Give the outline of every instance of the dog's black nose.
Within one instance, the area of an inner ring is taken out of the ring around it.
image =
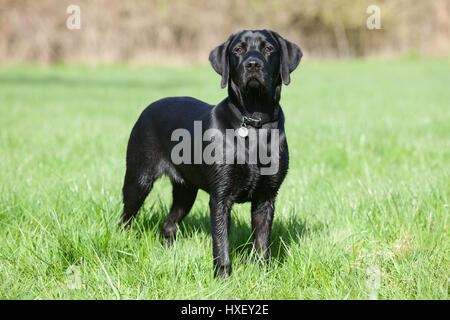
[[[262,67],[262,61],[256,58],[250,58],[244,64],[244,66],[247,70],[252,71],[256,71],[261,69]]]

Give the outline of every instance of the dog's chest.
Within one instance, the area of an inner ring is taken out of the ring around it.
[[[247,164],[243,165],[234,165],[230,177],[230,186],[232,186],[231,192],[238,203],[246,202],[261,196],[271,196],[278,188],[280,184],[278,175],[265,175],[261,174],[261,169],[259,165],[253,164]]]
[[[259,142],[253,144],[249,143],[247,138],[245,146],[245,161],[243,158],[239,159],[238,152],[234,155],[234,162],[225,169],[227,178],[227,183],[230,187],[232,195],[236,198],[236,202],[246,202],[259,197],[269,197],[275,195],[283,180],[287,169],[286,160],[288,156],[284,136],[280,140],[277,135],[277,140],[268,138],[264,143]],[[280,149],[284,151],[279,152]]]

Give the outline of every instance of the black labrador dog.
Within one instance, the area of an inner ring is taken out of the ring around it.
[[[142,113],[133,128],[128,143],[126,169],[123,191],[124,208],[121,223],[127,226],[137,213],[151,189],[155,180],[163,175],[169,176],[173,186],[173,201],[170,212],[163,226],[163,236],[169,240],[174,239],[178,224],[189,212],[195,200],[199,188],[210,194],[210,208],[213,245],[213,257],[215,276],[227,277],[231,271],[229,248],[230,213],[233,203],[251,202],[251,219],[254,247],[266,262],[269,258],[270,233],[274,214],[275,197],[288,169],[288,149],[284,129],[284,116],[279,103],[282,83],[290,84],[290,73],[298,66],[303,53],[297,45],[283,38],[277,32],[266,30],[244,30],[230,36],[228,40],[210,52],[209,59],[215,71],[221,75],[221,88],[228,86],[228,96],[216,106],[188,97],[174,97],[161,99],[148,106]],[[265,151],[276,164],[275,169],[264,174],[263,169],[268,169],[260,153],[253,154],[256,149]],[[215,141],[214,151],[210,153],[214,161],[204,158],[208,141]],[[213,138],[205,139],[204,134],[213,128]],[[240,143],[242,147],[239,153],[229,147]],[[181,136],[186,138],[182,149],[179,144]],[[230,138],[228,132],[237,133]],[[218,146],[224,146],[225,150],[219,150]]]

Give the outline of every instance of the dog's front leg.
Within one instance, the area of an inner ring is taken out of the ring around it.
[[[270,236],[271,230],[274,214],[274,206],[275,198],[270,198],[268,199],[259,199],[252,201],[252,211],[251,215],[252,225],[252,234],[254,246],[256,250],[264,260],[267,263],[269,259],[269,254]]]
[[[231,217],[230,213],[232,204],[228,203],[222,199],[218,199],[216,196],[211,196],[210,199],[211,223],[211,228],[213,243],[213,253],[214,271],[215,277],[219,277],[224,278],[229,276],[231,272],[231,263],[229,255],[229,234],[231,221]]]

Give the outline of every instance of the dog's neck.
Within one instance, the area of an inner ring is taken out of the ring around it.
[[[264,123],[271,120],[275,121],[278,117],[280,95],[281,91],[281,82],[276,86],[274,90],[259,90],[257,89],[244,91],[240,90],[236,84],[233,81],[229,81],[228,91],[230,102],[238,109],[232,111],[238,111],[237,117],[250,117],[256,119],[261,119]]]

